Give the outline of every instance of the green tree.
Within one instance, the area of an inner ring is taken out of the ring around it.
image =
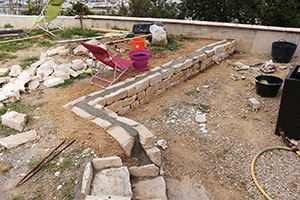
[[[233,22],[253,24],[259,24],[275,26],[285,26],[300,27],[300,0],[183,0],[179,7],[180,9],[180,18],[190,18],[196,20],[202,20],[224,22]]]
[[[76,3],[72,5],[72,8],[68,8],[64,11],[61,12],[61,15],[68,16],[82,15],[83,13],[82,14],[82,9],[84,10],[84,14],[87,15],[91,15],[95,14],[88,8],[89,7],[85,5],[80,2],[76,2]]]
[[[118,15],[123,16],[138,17],[142,17],[163,18],[178,18],[179,14],[179,10],[176,4],[164,1],[165,0],[131,0],[129,1],[129,5],[128,9],[124,4],[121,4],[120,9],[119,7]]]

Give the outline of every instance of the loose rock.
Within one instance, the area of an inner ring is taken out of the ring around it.
[[[10,111],[1,116],[2,124],[14,129],[19,130],[17,131],[22,131],[25,127],[26,119],[26,115],[24,114],[13,111]]]

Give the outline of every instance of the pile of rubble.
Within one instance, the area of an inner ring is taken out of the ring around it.
[[[43,86],[48,87],[52,87],[56,85],[60,84],[71,77],[76,77],[84,72],[88,66],[92,65],[92,59],[87,59],[85,62],[80,59],[76,59],[69,63],[61,64],[57,64],[52,56],[58,55],[63,57],[68,55],[71,52],[63,46],[60,46],[41,53],[40,60],[28,66],[23,70],[20,65],[14,65],[9,68],[0,68],[0,86],[2,86],[0,89],[0,102],[7,100],[14,101],[20,99],[20,93],[35,90],[43,83]],[[84,55],[88,54],[88,50],[83,47],[80,45],[73,50],[74,55]],[[97,45],[101,45],[102,48],[107,48],[96,40],[91,40],[86,43]]]

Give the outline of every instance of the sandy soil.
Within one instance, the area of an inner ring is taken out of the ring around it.
[[[76,115],[69,109],[63,109],[63,105],[77,98],[99,90],[99,88],[90,84],[87,78],[80,80],[75,80],[73,84],[63,88],[42,88],[32,93],[22,95],[21,103],[30,104],[45,103],[42,107],[29,114],[36,117],[27,124],[26,129],[36,129],[40,136],[39,142],[29,143],[9,151],[4,151],[0,154],[1,160],[6,160],[5,164],[0,162],[1,168],[5,171],[8,165],[12,164],[13,169],[0,176],[0,182],[7,185],[1,189],[0,199],[5,199],[15,197],[30,198],[28,197],[40,196],[35,199],[73,199],[71,198],[66,198],[66,190],[56,192],[56,188],[59,184],[59,182],[64,184],[69,182],[71,177],[76,177],[76,184],[71,185],[71,193],[75,193],[76,200],[80,198],[79,190],[84,164],[89,157],[97,156],[101,156],[119,155],[125,163],[134,163],[135,159],[128,159],[119,146],[105,131],[94,124],[86,121]],[[62,171],[60,167],[53,167],[47,170],[40,172],[38,176],[30,180],[22,186],[17,188],[13,187],[15,184],[29,168],[28,163],[34,162],[44,156],[64,139],[70,140],[74,139],[78,140],[68,150],[52,162],[53,165],[59,166],[60,160],[66,157],[74,151],[81,152],[75,155],[80,159],[78,162],[80,166],[79,170],[74,171],[70,167]],[[206,45],[215,42],[215,40],[179,40],[182,46],[176,51],[171,51],[152,53],[149,62],[149,69],[150,69],[189,54]],[[46,48],[34,48],[18,51],[18,59],[7,61],[3,67],[8,67],[13,64],[17,64],[28,55],[33,56],[38,56],[42,51],[46,51]],[[122,54],[115,52],[115,46],[108,46],[110,52],[126,59],[131,46],[130,42],[118,44],[118,47],[127,50]],[[80,57],[70,55],[63,58],[62,57],[54,56],[56,64],[67,63],[74,59],[79,58],[84,59],[89,58],[84,56]],[[71,50],[78,46],[75,44],[65,44]],[[61,171],[61,177],[54,177],[54,172]],[[87,156],[81,151],[90,149],[89,153]],[[111,76],[111,72],[107,71],[104,76]],[[128,78],[130,76],[124,76],[121,80]],[[133,71],[138,75],[142,72]],[[151,50],[156,47],[146,47]],[[108,39],[101,41],[105,43]],[[52,49],[59,45],[55,45]]]
[[[246,199],[264,199],[254,185],[250,175],[250,166],[253,156],[261,149],[271,146],[284,145],[280,138],[274,134],[282,91],[282,87],[276,98],[264,98],[256,95],[254,77],[262,73],[257,69],[240,72],[235,72],[232,64],[238,61],[248,64],[253,64],[266,61],[269,57],[236,53],[227,60],[216,65],[193,78],[171,89],[146,105],[125,116],[138,121],[154,132],[158,139],[163,139],[167,141],[168,147],[163,153],[163,166],[165,170],[169,197],[173,200],[186,199]],[[296,180],[298,166],[288,168],[290,160],[297,159],[293,153],[286,153],[285,156],[289,158],[280,162],[272,161],[273,157],[257,163],[257,168],[263,187],[267,188],[272,197],[281,197],[278,199],[297,199],[300,190],[298,186],[288,187]],[[209,107],[207,114],[207,133],[201,131],[201,125],[195,122],[195,116],[201,106]],[[254,96],[263,106],[259,111],[253,111],[246,100]],[[284,78],[290,70],[278,70],[274,75]],[[271,186],[274,181],[269,178],[271,173],[273,178],[280,175],[281,180],[276,179],[277,188]],[[284,173],[290,175],[285,178],[281,176],[282,172],[273,168],[285,168]],[[231,74],[236,74],[240,79],[236,82],[230,78]],[[245,76],[247,80],[241,80],[241,76]],[[202,86],[209,85],[207,89]]]

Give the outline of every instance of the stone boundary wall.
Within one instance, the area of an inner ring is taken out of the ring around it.
[[[126,29],[130,31],[132,30],[133,24],[143,22],[152,22],[159,21],[163,22],[168,33],[176,35],[184,35],[193,36],[198,38],[202,38],[222,40],[228,38],[235,39],[237,42],[236,50],[246,52],[257,54],[264,54],[271,55],[272,42],[282,39],[300,45],[300,28],[295,28],[281,27],[230,23],[202,21],[184,20],[171,19],[149,18],[126,17],[114,16],[100,16],[93,15],[89,16],[84,16],[83,23],[84,27],[88,29],[92,27],[109,29],[115,26]],[[32,23],[26,18],[33,18],[37,16],[4,15],[0,15],[0,26],[3,26],[8,23],[18,28],[26,28],[28,29],[32,27]],[[80,22],[77,17],[61,16],[53,21],[56,24],[61,25],[67,28],[74,27],[80,27]],[[300,56],[300,48],[296,49],[295,56]]]
[[[153,68],[150,73],[137,76],[118,83],[109,87],[105,90],[101,90],[79,98],[65,105],[64,108],[72,108],[73,112],[81,117],[91,121],[96,124],[105,129],[107,133],[117,140],[127,156],[133,156],[138,158],[142,163],[147,164],[153,163],[159,167],[161,163],[160,149],[154,146],[154,135],[145,127],[141,124],[130,119],[121,116],[134,109],[139,105],[147,103],[154,97],[163,93],[174,86],[194,75],[198,74],[212,65],[217,64],[234,52],[236,45],[236,40],[225,40],[208,45],[200,49],[188,56],[165,64],[161,67]]]

